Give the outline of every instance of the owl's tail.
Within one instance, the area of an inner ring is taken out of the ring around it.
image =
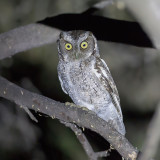
[[[111,123],[111,124],[120,134],[125,135],[126,131],[125,132],[125,127],[123,121],[123,117],[120,116],[115,108],[113,104],[111,104],[106,107],[101,107],[101,109],[97,111],[96,110],[97,115],[106,121]]]

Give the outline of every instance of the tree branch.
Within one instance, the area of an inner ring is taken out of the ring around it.
[[[139,158],[137,159],[142,160],[149,160],[155,156],[156,151],[157,151],[160,140],[160,103],[159,103],[154,115],[151,121],[147,130],[146,139],[144,143],[144,146],[143,151]]]
[[[123,157],[126,159],[131,160],[135,160],[137,156],[138,152],[129,142],[126,138],[115,130],[110,123],[103,120],[96,116],[95,114],[84,107],[79,107],[75,105],[66,105],[43,96],[26,90],[16,85],[1,77],[0,78],[0,97],[2,97],[11,101],[15,102],[17,105],[26,107],[45,114],[53,118],[53,119],[56,118],[65,122],[72,123],[76,123],[78,126],[87,128],[97,133],[107,140],[121,155]]]
[[[4,59],[5,58],[10,57],[15,54],[35,47],[38,47],[45,44],[57,42],[56,41],[60,32],[60,30],[46,26],[42,24],[28,24],[30,25],[23,26],[12,30],[5,33],[0,34],[0,47],[1,51],[0,55],[0,59]]]
[[[92,148],[92,147],[87,139],[85,135],[80,128],[78,128],[76,124],[63,122],[61,120],[61,124],[62,123],[67,127],[68,127],[74,132],[77,137],[77,138],[82,145],[86,153],[90,159],[91,160],[98,160],[99,157],[107,157],[109,155],[108,151],[96,152],[95,153],[93,149]]]

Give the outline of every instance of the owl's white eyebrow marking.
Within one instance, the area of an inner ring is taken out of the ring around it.
[[[72,36],[70,35],[65,34],[64,36],[64,40],[70,42],[74,41],[73,40]]]
[[[87,39],[89,35],[87,32],[86,32],[84,36],[83,37],[79,37],[78,42],[78,44]]]

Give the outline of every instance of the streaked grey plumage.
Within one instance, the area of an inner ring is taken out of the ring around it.
[[[87,31],[76,30],[78,31],[61,32],[58,41],[58,52],[59,56],[58,73],[59,79],[61,83],[61,86],[64,92],[70,96],[75,104],[81,106],[87,107],[89,109],[94,111],[98,116],[107,121],[112,121],[113,125],[121,134],[125,135],[125,128],[123,122],[123,118],[120,105],[120,101],[117,89],[111,75],[109,70],[105,62],[100,57],[96,39],[92,33]],[[82,48],[82,41],[88,46],[86,48]]]

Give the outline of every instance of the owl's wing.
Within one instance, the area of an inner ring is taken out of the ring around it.
[[[63,82],[61,78],[61,76],[62,75],[58,74],[59,82],[60,80],[61,87],[64,93],[68,94],[64,86]]]
[[[95,67],[95,69],[98,73],[99,74],[101,75],[99,76],[98,77],[102,83],[105,87],[106,89],[109,93],[111,97],[112,101],[112,102],[114,105],[118,113],[121,118],[123,117],[122,114],[120,104],[120,100],[119,96],[118,91],[115,84],[110,72],[108,66],[107,68],[107,64],[103,61],[105,60],[99,58],[98,60],[97,58],[97,60],[94,67]]]

